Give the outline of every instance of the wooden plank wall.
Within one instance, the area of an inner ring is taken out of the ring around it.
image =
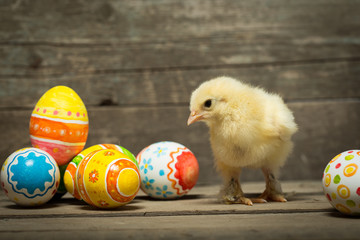
[[[220,181],[212,167],[212,154],[209,146],[207,129],[203,123],[187,127],[186,122],[189,113],[188,104],[191,92],[203,81],[222,75],[228,75],[281,94],[294,112],[300,130],[294,138],[296,148],[282,171],[282,179],[292,180],[305,179],[321,179],[323,170],[327,162],[339,152],[360,147],[360,0],[244,0],[240,1],[228,0],[151,0],[120,1],[116,0],[65,0],[61,1],[29,0],[0,0],[0,164],[15,150],[29,145],[28,126],[31,111],[42,94],[51,87],[58,85],[66,85],[72,88],[81,96],[87,107],[90,119],[90,130],[87,146],[100,143],[114,143],[122,145],[136,154],[147,145],[161,140],[172,140],[188,146],[196,155],[200,164],[200,175],[199,184],[212,184]],[[242,179],[250,181],[263,180],[259,171],[249,170],[244,172]]]

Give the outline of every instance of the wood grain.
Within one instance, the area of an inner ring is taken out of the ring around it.
[[[164,106],[162,107],[94,107],[89,109],[90,126],[87,147],[102,143],[110,143],[119,144],[130,150],[136,155],[145,147],[153,143],[164,140],[179,142],[191,149],[199,161],[200,169],[199,185],[219,183],[220,179],[213,168],[213,159],[210,146],[207,127],[200,123],[193,126],[187,127],[186,122],[189,112],[188,107],[172,107]],[[286,180],[307,179],[320,179],[325,166],[338,153],[351,149],[357,149],[360,144],[358,136],[360,129],[359,123],[360,115],[360,101],[344,100],[346,101],[323,101],[298,103],[289,103],[290,107],[294,113],[296,121],[300,129],[298,133],[294,136],[295,148],[287,163],[281,171],[281,178]],[[9,111],[0,111],[0,139],[4,139],[4,144],[0,146],[0,158],[2,163],[13,151],[30,145],[28,130],[28,124],[31,111],[27,110]],[[246,181],[253,180],[263,180],[261,171],[248,169],[243,171],[242,180]]]
[[[343,62],[301,64],[289,65],[248,67],[238,68],[226,67],[218,69],[196,70],[179,70],[160,72],[122,73],[123,74],[114,73],[92,74],[85,76],[74,76],[25,78],[6,78],[0,81],[1,108],[17,108],[22,107],[33,108],[42,94],[52,87],[58,85],[65,85],[74,89],[80,96],[87,106],[115,105],[120,106],[149,106],[169,104],[187,106],[192,92],[203,81],[223,75],[235,77],[253,85],[262,87],[269,91],[277,93],[284,97],[286,101],[300,101],[312,99],[360,98],[360,82],[357,78],[360,74],[360,62]]]
[[[153,142],[164,140],[178,141],[188,146],[198,157],[201,167],[200,184],[217,184],[220,180],[214,172],[206,127],[202,125],[187,127],[186,122],[190,94],[201,82],[222,75],[231,76],[280,94],[294,111],[300,130],[294,138],[297,147],[283,170],[283,179],[317,179],[321,176],[324,164],[337,153],[359,146],[360,60],[360,23],[359,18],[360,2],[356,0],[333,1],[323,0],[314,1],[310,0],[236,1],[196,0],[186,1],[170,0],[138,1],[98,0],[84,1],[80,0],[51,2],[42,0],[0,1],[0,140],[0,164],[12,152],[22,147],[30,146],[28,135],[28,124],[31,111],[42,94],[55,85],[66,85],[74,89],[84,101],[90,114],[90,131],[88,145],[109,142],[123,145],[135,153]],[[242,180],[262,180],[262,175],[258,171],[248,170],[242,176]]]
[[[360,41],[360,32],[352,30],[359,28],[360,24],[356,16],[360,5],[358,1],[347,0],[340,3],[324,1],[294,1],[278,0],[269,2],[259,1],[206,1],[202,0],[192,1],[133,1],[129,2],[117,1],[65,1],[55,4],[45,1],[5,1],[0,9],[0,51],[1,77],[29,77],[36,78],[40,76],[52,77],[82,75],[97,73],[153,70],[210,68],[229,65],[284,63],[314,61],[348,60],[359,59]]]
[[[55,46],[44,43],[38,43],[34,44],[20,43],[13,44],[9,43],[0,44],[0,56],[2,60],[0,64],[2,71],[0,77],[16,77],[25,78],[70,76],[113,73],[121,74],[131,72],[208,69],[215,68],[252,66],[265,65],[294,64],[310,62],[345,61],[359,61],[360,42],[342,41],[337,38],[346,39],[351,37],[346,35],[326,35],[317,36],[319,29],[310,30],[302,34],[295,30],[282,30],[291,36],[284,36],[282,32],[272,32],[267,34],[270,36],[262,36],[263,32],[243,33],[252,40],[243,40],[231,33],[222,38],[211,37],[204,39],[184,39],[177,42],[153,43],[140,43],[93,45],[66,45]],[[360,39],[360,35],[352,37]],[[310,40],[306,38],[315,38]]]
[[[283,185],[283,189],[289,197],[289,204],[284,204],[278,203],[269,208],[268,204],[256,204],[251,208],[244,205],[235,204],[231,205],[221,204],[217,198],[217,194],[221,186],[220,185],[206,186],[196,186],[187,194],[176,200],[167,201],[152,199],[140,190],[134,200],[130,204],[113,209],[96,209],[85,202],[77,200],[69,193],[65,195],[60,199],[54,199],[46,204],[35,208],[28,208],[24,212],[24,208],[16,205],[8,199],[4,192],[0,192],[0,219],[39,219],[46,218],[50,219],[63,218],[73,219],[80,218],[86,218],[90,219],[96,217],[145,217],[168,216],[198,215],[235,214],[246,214],[250,212],[260,214],[268,214],[281,213],[287,211],[288,213],[321,212],[327,212],[329,206],[326,199],[323,195],[320,181],[303,181],[297,182],[289,181],[285,181]],[[264,189],[264,184],[256,182],[243,183],[243,189],[247,196],[260,194]],[[310,195],[319,203],[304,205],[304,197]],[[0,224],[0,232],[6,230]],[[71,224],[67,227],[77,227]]]
[[[356,17],[358,12],[359,2],[355,0],[345,0],[340,2],[323,0],[316,1],[306,0],[300,2],[295,0],[274,0],[270,2],[265,2],[260,0],[250,1],[234,1],[198,0],[188,1],[166,0],[155,0],[150,2],[145,0],[125,2],[113,0],[102,1],[98,0],[85,1],[77,0],[72,1],[66,0],[55,4],[44,0],[34,1],[2,1],[0,7],[1,18],[5,20],[1,22],[2,30],[0,36],[3,42],[56,43],[77,43],[84,44],[95,43],[99,44],[129,41],[138,41],[147,42],[157,40],[171,39],[176,40],[196,37],[221,36],[230,32],[238,32],[240,40],[243,33],[264,31],[263,37],[264,43],[274,30],[286,29],[284,36],[291,36],[289,29],[299,29],[306,33],[310,29],[320,30],[319,35],[328,33],[356,35],[360,34],[352,31],[360,23]],[[308,38],[309,43],[323,43],[318,39]],[[342,31],[337,33],[333,30],[342,26]],[[252,38],[248,38],[248,42],[251,43]]]
[[[84,202],[74,199],[69,193],[59,200],[54,200],[37,208],[22,208],[9,201],[4,194],[0,192],[0,239],[60,239],[130,239],[242,239],[316,239],[356,239],[358,235],[358,219],[344,216],[334,210],[323,195],[320,181],[300,181],[298,182],[284,182],[283,187],[285,192],[290,193],[288,203],[276,203],[254,204],[252,207],[238,204],[227,205],[219,203],[216,196],[219,186],[196,187],[187,195],[177,200],[169,201],[153,200],[141,193],[130,203],[115,209],[95,209]],[[257,196],[263,189],[263,184],[259,183],[243,184],[244,192]]]

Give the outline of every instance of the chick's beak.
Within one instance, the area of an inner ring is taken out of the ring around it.
[[[204,117],[203,115],[196,112],[197,111],[192,111],[190,114],[189,119],[188,117],[187,125],[189,125],[193,123],[201,120],[205,118]]]

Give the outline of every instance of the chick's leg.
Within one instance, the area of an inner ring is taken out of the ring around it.
[[[281,202],[285,202],[288,200],[286,200],[282,191],[281,185],[279,181],[276,178],[274,172],[267,168],[262,168],[266,181],[266,188],[265,190],[260,197],[266,200],[271,201]]]
[[[241,172],[241,168],[235,168],[229,167],[221,163],[217,164],[218,169],[222,175],[224,180],[224,184],[222,189],[220,193],[223,201],[228,204],[237,203],[239,203],[249,205],[253,205],[252,201],[248,198],[244,197],[244,195],[239,181],[239,177]]]

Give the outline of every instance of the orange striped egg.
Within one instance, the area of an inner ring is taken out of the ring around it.
[[[86,155],[84,159],[79,163],[76,173],[76,179],[79,192],[82,199],[89,204],[101,208],[114,208],[128,203],[134,199],[140,188],[140,176],[139,171],[135,163],[126,155],[116,150],[110,149],[103,149],[94,151]]]
[[[66,164],[84,148],[87,139],[88,131],[88,117],[85,105],[76,92],[70,88],[65,86],[56,86],[47,91],[38,101],[32,113],[30,120],[30,135],[32,146],[43,150],[49,153],[55,160],[59,166]]]

